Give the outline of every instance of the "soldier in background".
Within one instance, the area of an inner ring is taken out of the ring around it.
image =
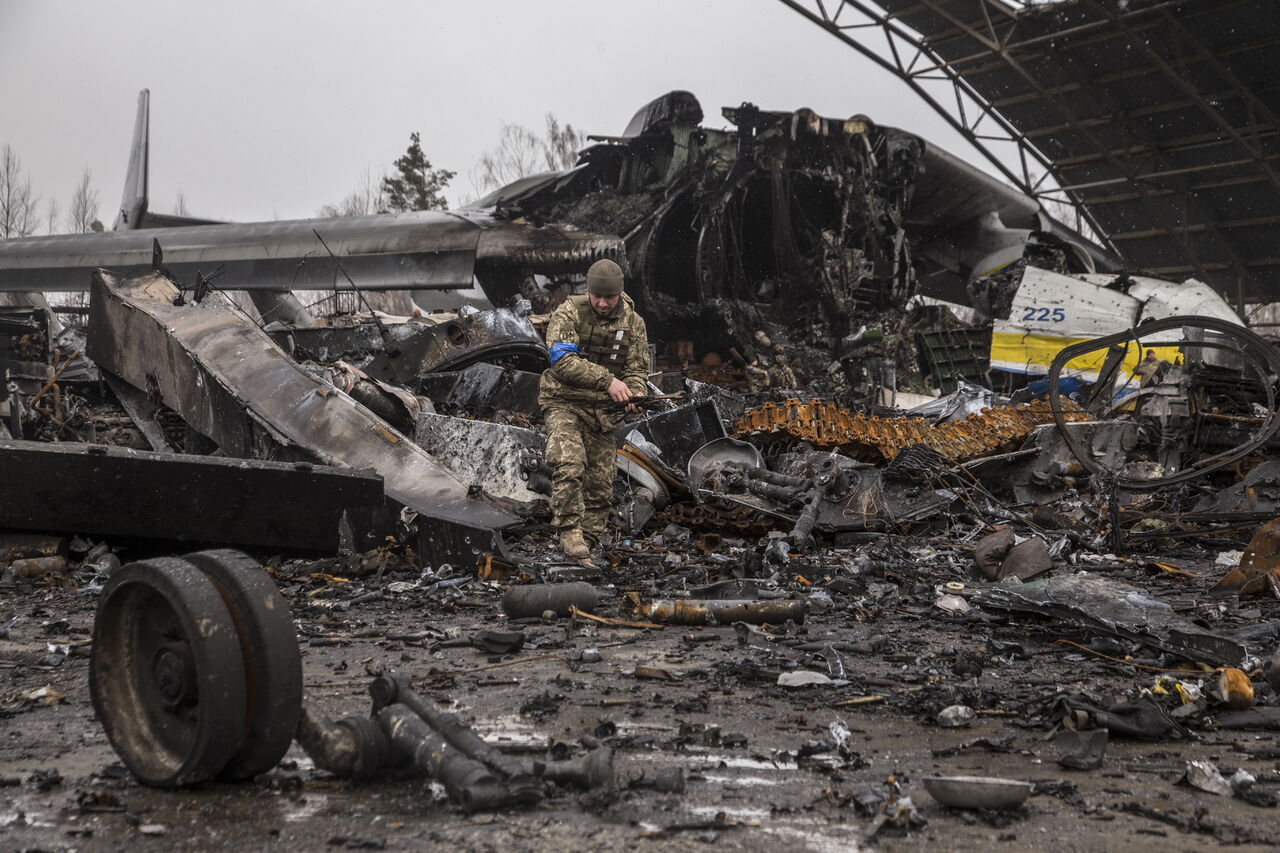
[[[770,386],[782,389],[794,389],[799,386],[795,372],[789,365],[786,354],[780,353],[776,357],[776,366],[769,372]]]
[[[1140,378],[1140,387],[1146,387],[1154,382],[1162,364],[1162,360],[1156,357],[1154,349],[1148,349],[1144,359],[1138,363],[1134,370],[1134,375]]]
[[[769,386],[769,372],[767,368],[761,365],[759,359],[750,362],[745,369],[745,375],[748,386],[749,393],[758,393]]]
[[[546,459],[552,470],[552,523],[558,530],[562,553],[569,559],[585,559],[589,554],[588,540],[595,545],[604,532],[610,510],[616,469],[614,427],[620,405],[633,412],[632,398],[646,395],[650,358],[646,326],[623,289],[623,272],[614,261],[603,259],[592,264],[587,275],[587,294],[571,296],[555,310],[549,321],[546,338],[551,365],[542,373],[539,394],[547,435]]]

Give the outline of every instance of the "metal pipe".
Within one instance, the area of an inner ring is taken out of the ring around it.
[[[407,677],[402,674],[377,677],[369,687],[375,710],[398,704],[407,707],[420,717],[430,728],[439,733],[453,749],[481,763],[502,777],[512,787],[509,793],[513,802],[536,803],[542,799],[541,787],[528,769],[517,760],[501,752],[481,738],[455,715],[433,708],[413,690]]]
[[[753,624],[781,624],[787,621],[803,622],[807,605],[802,601],[786,601],[671,599],[640,602],[638,597],[628,599],[635,614],[659,623],[683,625],[727,624],[738,622]]]
[[[441,783],[450,797],[468,812],[503,807],[511,802],[510,794],[500,780],[484,765],[452,748],[442,733],[433,729],[419,716],[403,704],[393,704],[377,712],[377,720],[394,748],[434,780]]]
[[[503,612],[512,618],[540,617],[545,611],[551,611],[560,616],[569,616],[571,606],[583,611],[593,612],[602,593],[586,581],[560,584],[536,584],[511,587],[503,597],[501,605]]]

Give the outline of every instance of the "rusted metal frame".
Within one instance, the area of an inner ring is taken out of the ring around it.
[[[1019,140],[1017,130],[998,111],[992,110],[991,115],[1019,151],[1023,174],[1019,175],[981,139],[919,83],[920,75],[888,61],[874,50],[848,35],[844,30],[856,27],[835,23],[820,4],[823,15],[816,14],[797,0],[779,0],[883,68],[895,74],[909,86],[949,124],[987,158],[989,162],[1017,188],[1028,193],[1031,184],[1029,158],[1045,171],[1051,170],[1051,163],[1047,157],[1024,140]],[[879,24],[889,38],[890,49],[896,57],[896,47],[890,34],[898,37],[935,61],[940,59],[926,46],[910,35],[892,26],[888,19],[854,0],[844,0],[841,9],[849,5],[862,14],[873,24]],[[979,104],[988,102],[944,63],[941,69],[946,81]],[[1090,225],[1099,233],[1103,233],[1098,224],[1090,220]]]

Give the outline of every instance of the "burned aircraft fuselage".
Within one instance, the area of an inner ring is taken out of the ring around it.
[[[915,288],[904,221],[925,145],[918,137],[895,129],[878,127],[862,116],[843,121],[822,118],[808,110],[769,113],[749,104],[723,112],[735,129],[719,130],[702,127],[702,111],[690,93],[673,92],[644,107],[620,137],[595,137],[600,143],[584,150],[576,169],[502,189],[477,204],[493,206],[496,218],[568,224],[589,232],[619,234],[626,242],[631,291],[646,312],[662,321],[656,336],[669,341],[700,325],[686,307],[720,300],[771,305],[791,318],[815,312],[836,340],[855,328],[859,316],[903,307]],[[704,341],[707,349],[724,349],[733,342]]]

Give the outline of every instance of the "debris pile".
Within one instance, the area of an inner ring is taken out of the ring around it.
[[[1049,245],[973,284],[984,310],[972,326],[917,300],[906,218],[919,187],[920,140],[856,117],[840,124],[810,114],[731,110],[737,131],[697,136],[696,102],[674,96],[652,104],[625,136],[589,150],[583,168],[493,201],[502,216],[567,220],[628,236],[633,271],[659,329],[648,394],[635,412],[616,405],[614,502],[608,530],[585,561],[565,559],[548,520],[549,474],[536,396],[547,310],[578,282],[565,270],[503,307],[400,318],[371,314],[265,327],[204,278],[193,291],[164,271],[94,273],[87,325],[63,329],[41,308],[0,310],[0,590],[0,666],[7,670],[0,715],[42,722],[79,708],[103,763],[118,754],[119,771],[50,772],[55,750],[20,732],[0,752],[24,808],[73,783],[76,815],[168,808],[129,780],[167,789],[222,781],[243,809],[253,783],[276,796],[364,798],[443,843],[477,843],[482,824],[454,820],[458,812],[499,811],[521,833],[546,813],[623,839],[687,837],[705,842],[769,833],[774,843],[846,844],[852,824],[863,838],[943,832],[976,847],[982,833],[1083,832],[1082,849],[1113,831],[1205,834],[1226,842],[1272,843],[1276,752],[1246,733],[1280,729],[1280,532],[1276,347],[1246,328],[1199,285],[1076,270]],[[299,846],[386,844],[310,811],[328,837],[292,836]],[[742,200],[765,192],[815,207],[756,220]],[[178,813],[103,830],[163,834]],[[692,253],[707,275],[674,275],[678,252]],[[26,824],[0,814],[0,831],[25,840]],[[801,306],[785,319],[770,310],[781,299]],[[770,259],[750,255],[766,232]]]

